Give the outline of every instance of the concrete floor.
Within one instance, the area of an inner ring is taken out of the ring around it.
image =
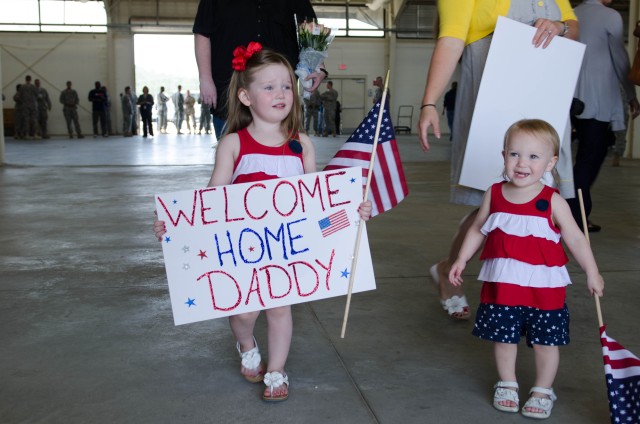
[[[160,246],[151,232],[154,193],[204,187],[210,176],[213,150],[208,137],[163,135],[154,138],[60,139],[41,141],[7,141],[5,163],[0,173],[0,423],[351,423],[519,423],[526,418],[498,412],[491,407],[492,386],[497,379],[490,344],[470,336],[472,322],[457,322],[447,317],[438,304],[436,288],[427,268],[445,254],[458,221],[470,208],[448,204],[448,141],[435,141],[431,154],[423,155],[414,136],[398,136],[411,194],[397,208],[372,220],[367,227],[378,289],[353,296],[346,338],[339,338],[346,298],[342,297],[294,306],[294,337],[287,368],[291,381],[291,399],[279,405],[261,402],[262,386],[249,384],[239,376],[239,362],[226,318],[174,327]],[[640,355],[638,272],[640,268],[640,161],[624,160],[620,168],[612,168],[607,159],[594,190],[595,207],[591,219],[604,227],[602,233],[592,235],[592,246],[608,286],[601,304],[610,335]],[[568,290],[572,343],[561,350],[561,368],[554,387],[559,397],[549,423],[607,423],[608,407],[594,302],[587,294],[584,276],[574,261],[568,266],[575,284]],[[522,348],[518,368],[523,400],[535,377],[531,349]],[[345,139],[316,139],[319,166],[325,164]],[[473,284],[480,266],[476,260],[467,270],[467,295],[475,310],[479,295],[479,284]],[[256,337],[267,355],[264,318],[259,319]]]

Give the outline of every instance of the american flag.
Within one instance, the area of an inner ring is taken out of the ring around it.
[[[342,229],[346,228],[350,225],[348,217],[346,211],[343,209],[328,216],[318,221],[319,226],[323,237],[326,237]]]
[[[605,326],[601,326],[600,331],[609,401],[611,424],[623,423],[636,424],[640,423],[640,359],[607,335],[605,331]]]
[[[399,153],[387,102],[384,109],[380,130],[370,190],[372,205],[372,217],[392,208],[408,195],[408,189]],[[363,187],[366,183],[380,106],[378,102],[369,112],[367,116],[323,170],[330,170],[356,166],[361,166],[363,170]]]

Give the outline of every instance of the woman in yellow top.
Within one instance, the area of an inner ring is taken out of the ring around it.
[[[422,147],[425,152],[429,149],[427,134],[430,126],[437,139],[441,136],[438,111],[435,105],[446,89],[461,57],[461,69],[456,100],[456,108],[453,126],[451,180],[451,203],[479,206],[484,192],[458,185],[461,167],[476,99],[493,32],[499,16],[504,16],[537,27],[532,43],[537,47],[546,48],[557,35],[578,40],[578,22],[568,0],[438,0],[440,25],[440,32],[431,61],[419,119],[419,136]],[[468,305],[461,288],[454,288],[447,284],[447,276],[451,265],[457,258],[459,249],[469,226],[475,218],[477,209],[464,218],[452,243],[448,258],[431,267],[431,275],[439,287],[440,300],[444,309],[454,318],[468,319],[470,315]],[[571,172],[570,162],[567,171]]]

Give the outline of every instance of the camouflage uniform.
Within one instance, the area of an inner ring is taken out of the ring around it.
[[[25,128],[24,117],[22,103],[19,92],[21,86],[19,83],[16,88],[16,92],[13,97],[15,105],[14,110],[14,137],[17,139],[22,139],[26,137]]]
[[[82,132],[79,123],[77,108],[79,102],[79,98],[77,92],[71,88],[71,84],[68,82],[67,88],[60,93],[59,101],[63,104],[63,114],[66,121],[68,133],[71,139],[73,136],[73,129],[75,126],[75,131],[78,137],[79,138],[83,138]]]
[[[52,106],[50,98],[46,89],[39,85],[39,80],[36,80],[37,99],[38,113],[38,123],[40,135],[43,138],[49,138],[48,129],[48,112]]]
[[[184,99],[184,110],[187,127],[187,129],[190,133],[192,131],[190,123],[190,119],[193,125],[193,133],[196,129],[195,112],[195,102],[196,102],[195,98],[191,96],[189,91],[187,89],[187,93]]]
[[[338,92],[330,86],[328,84],[327,89],[321,96],[323,102],[324,108],[324,114],[326,126],[323,136],[328,136],[330,132],[335,138],[336,132],[336,127],[335,120],[338,97]]]
[[[31,138],[36,136],[38,108],[37,97],[37,88],[29,81],[21,85],[19,93],[20,99],[22,103],[23,121],[25,126],[23,132]]]

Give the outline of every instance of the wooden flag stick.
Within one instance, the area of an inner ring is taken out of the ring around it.
[[[590,239],[588,231],[588,225],[583,201],[582,190],[578,188],[578,193],[583,229],[584,234],[589,244],[590,244]],[[599,297],[598,295],[594,294],[595,301],[599,327],[603,327],[603,320]]]
[[[377,147],[382,119],[385,107],[390,70],[387,70],[378,116],[370,161],[368,171],[367,180],[363,197],[363,201],[367,201],[371,182]],[[360,220],[357,231],[357,234],[353,256],[346,303],[341,333],[341,338],[344,338],[347,324],[356,270],[362,232],[365,225],[364,221]]]

